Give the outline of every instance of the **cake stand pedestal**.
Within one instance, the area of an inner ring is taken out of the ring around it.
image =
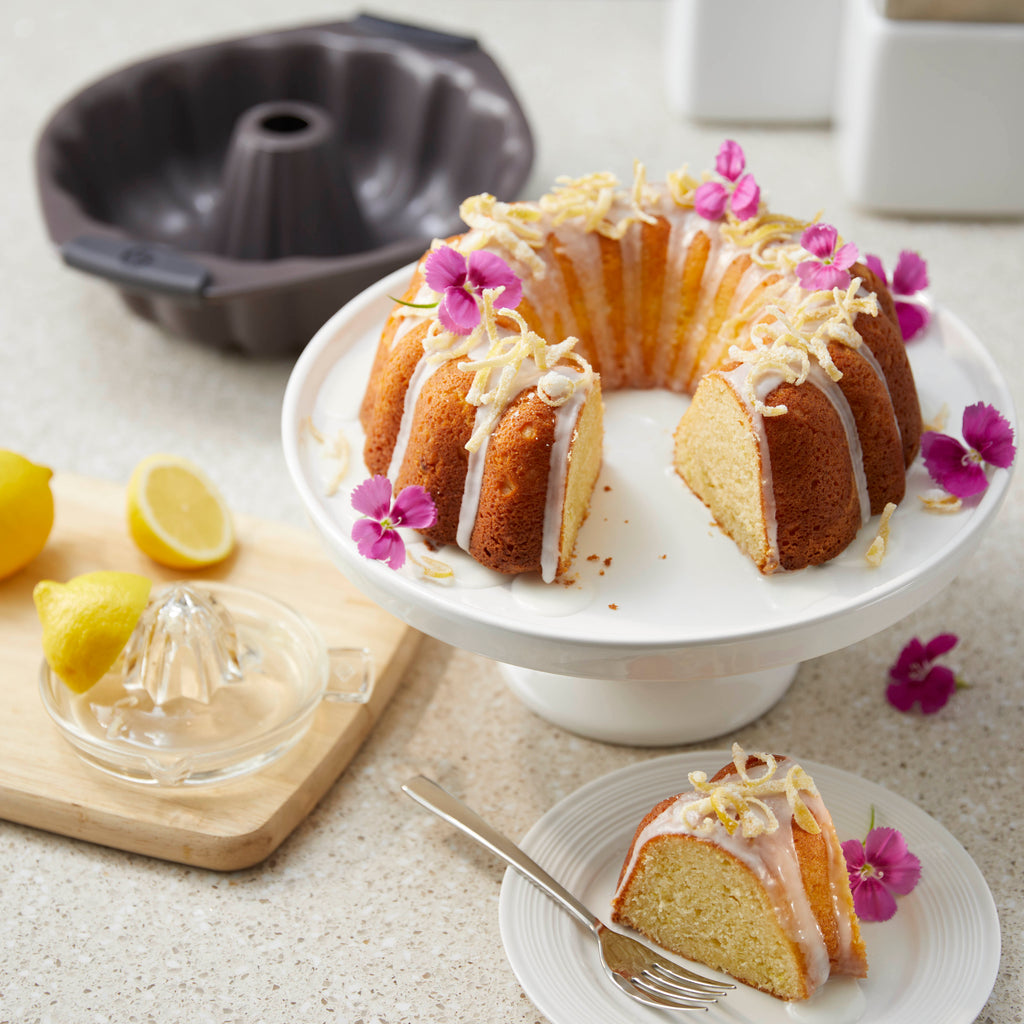
[[[594,740],[638,746],[656,746],[698,742],[733,731],[759,717],[783,696],[795,678],[799,665],[789,665],[705,681],[634,681],[626,684],[621,681],[551,674],[502,663],[498,667],[510,690],[531,710],[551,723]]]
[[[998,469],[982,497],[952,516],[930,513],[918,498],[934,487],[919,460],[908,473],[907,495],[892,518],[888,553],[880,566],[872,569],[863,558],[878,525],[869,524],[842,555],[822,567],[764,577],[710,521],[707,512],[671,469],[672,433],[688,399],[662,390],[606,394],[606,436],[601,474],[578,541],[572,581],[545,585],[533,574],[510,578],[488,572],[453,547],[432,554],[454,569],[448,582],[427,579],[411,562],[399,572],[360,556],[350,534],[357,516],[350,504],[351,490],[366,478],[358,411],[382,325],[409,272],[402,270],[367,290],[324,325],[296,363],[285,394],[282,419],[285,462],[311,520],[341,571],[370,598],[415,629],[497,661],[510,688],[533,711],[563,728],[600,741],[650,746],[701,742],[727,733],[755,719],[783,696],[802,661],[839,650],[883,630],[919,607],[953,579],[990,526],[1008,489],[1010,472]],[[957,432],[962,408],[978,400],[990,403],[1014,421],[1009,390],[981,343],[958,319],[940,308],[924,336],[908,347],[926,420],[948,405],[951,432]],[[407,537],[413,555],[427,553],[413,533]]]

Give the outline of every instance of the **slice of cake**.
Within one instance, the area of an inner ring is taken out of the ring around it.
[[[832,975],[867,976],[867,961],[851,894],[845,860],[829,813],[808,773],[784,756],[761,753],[748,755],[734,744],[732,761],[709,780],[703,771],[689,774],[693,790],[662,801],[641,821],[625,859],[613,901],[612,920],[635,929],[668,950],[727,973],[742,982],[785,1000],[806,999]]]

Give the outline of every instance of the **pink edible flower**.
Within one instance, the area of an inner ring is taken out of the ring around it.
[[[852,278],[847,269],[855,263],[859,255],[857,246],[852,243],[846,243],[836,251],[838,232],[831,224],[817,223],[807,227],[801,237],[801,246],[818,259],[805,260],[796,266],[796,273],[802,286],[808,290],[815,291],[849,287]]]
[[[716,157],[716,172],[730,181],[736,181],[742,174],[745,168],[745,155],[741,146],[733,140],[725,140],[722,144]]]
[[[718,220],[725,214],[727,207],[741,221],[757,215],[760,199],[760,189],[752,174],[743,174],[745,166],[745,155],[739,144],[732,140],[726,140],[722,145],[716,158],[716,170],[728,183],[709,181],[699,185],[694,194],[694,203],[697,213],[709,220]]]
[[[958,687],[958,680],[952,669],[935,663],[936,659],[949,652],[960,640],[955,634],[946,633],[938,635],[924,645],[916,636],[903,648],[896,662],[889,670],[889,676],[892,681],[886,691],[887,700],[900,711],[909,711],[915,703],[920,703],[922,713],[931,714],[943,708]]]
[[[522,296],[522,286],[518,277],[501,257],[483,250],[473,250],[468,259],[451,246],[441,246],[430,253],[425,262],[424,273],[428,286],[442,295],[438,314],[441,322],[448,331],[460,335],[469,335],[481,320],[480,305],[485,289],[504,288],[494,303],[495,308],[516,308]]]
[[[406,486],[392,503],[393,488],[389,479],[382,475],[374,475],[352,490],[351,501],[353,507],[364,516],[353,525],[352,536],[362,556],[387,562],[390,568],[397,570],[404,564],[406,555],[404,542],[397,531],[399,527],[426,528],[433,525],[438,517],[436,507],[429,493],[419,485]]]
[[[928,431],[921,436],[921,449],[925,465],[933,480],[951,494],[963,498],[979,494],[987,488],[989,482],[983,464],[1006,469],[1012,464],[1015,456],[1014,435],[1008,421],[992,406],[979,402],[967,407],[963,414],[962,431],[966,446],[956,439],[940,432]]]
[[[910,852],[901,833],[896,829],[884,827],[870,828],[864,842],[854,839],[841,843],[847,866],[855,910],[860,919],[867,922],[880,922],[890,920],[896,912],[896,896],[909,894],[918,883],[921,873],[920,859]]]
[[[927,264],[918,254],[910,250],[902,250],[899,255],[892,282],[887,279],[882,262],[876,255],[865,256],[865,263],[890,289],[893,295],[898,321],[905,341],[909,341],[926,327],[930,319],[930,312],[919,302],[907,300],[928,286]]]

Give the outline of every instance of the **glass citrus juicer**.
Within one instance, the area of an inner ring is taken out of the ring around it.
[[[216,582],[175,582],[153,593],[125,648],[103,678],[83,693],[73,692],[43,660],[40,677],[42,704],[81,759],[106,773],[134,783],[173,787],[194,787],[235,779],[269,765],[295,746],[306,733],[322,701],[367,703],[374,685],[372,661],[368,649],[328,647],[318,629],[302,615],[277,600],[248,589]]]

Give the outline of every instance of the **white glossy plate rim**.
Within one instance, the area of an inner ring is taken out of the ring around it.
[[[750,642],[788,630],[803,630],[828,624],[838,635],[838,621],[850,622],[850,612],[862,612],[872,621],[864,628],[873,629],[879,604],[898,603],[896,618],[912,609],[915,592],[923,590],[925,599],[955,571],[950,566],[973,547],[995,515],[1008,489],[1010,473],[999,471],[979,503],[947,530],[942,543],[902,571],[880,572],[847,600],[829,598],[837,572],[832,564],[792,576],[804,577],[799,586],[777,578],[764,579],[750,566],[750,589],[781,588],[820,587],[824,600],[792,608],[767,606],[772,614],[741,618],[687,633],[683,623],[652,623],[647,617],[623,624],[622,618],[608,620],[608,629],[593,628],[598,621],[594,616],[523,614],[513,604],[486,594],[484,600],[455,601],[449,591],[363,559],[330,512],[302,454],[302,425],[313,413],[321,387],[334,366],[351,349],[372,344],[391,305],[389,298],[410,273],[406,267],[374,285],[344,307],[318,332],[296,364],[288,384],[281,418],[286,462],[306,510],[343,569],[356,583],[413,614],[459,620],[484,630],[522,638],[559,639],[607,651],[639,645],[651,651]],[[1012,421],[1013,411],[1008,389],[990,355],[955,315],[936,309],[933,332],[944,331],[943,353],[967,362],[983,385],[983,399],[995,403]],[[912,359],[932,359],[920,341],[907,347]],[[861,638],[853,628],[848,642]],[[793,660],[808,656],[800,651]]]
[[[862,925],[869,958],[869,978],[858,984],[864,1003],[862,1020],[877,1024],[965,1024],[976,1019],[992,991],[999,965],[1001,941],[996,905],[980,870],[956,839],[940,824],[907,799],[851,773],[800,758],[828,804],[841,839],[862,838],[874,807],[878,823],[899,828],[922,863],[922,878],[915,892],[899,899],[899,910],[890,922]],[[705,750],[660,757],[626,767],[585,784],[546,813],[530,829],[519,845],[604,919],[618,871],[637,823],[660,799],[688,788],[687,772],[702,768],[710,773],[732,758],[726,750]],[[611,987],[602,977],[594,940],[561,909],[511,868],[504,876],[499,902],[499,925],[508,960],[528,995],[553,1024],[654,1024],[668,1019],[664,1012],[646,1009]],[[785,1024],[795,1019],[787,1004],[743,986],[700,1018],[711,1024]],[[831,1024],[830,1016],[815,1016],[813,1004],[792,1004],[806,1012],[805,1020]]]

